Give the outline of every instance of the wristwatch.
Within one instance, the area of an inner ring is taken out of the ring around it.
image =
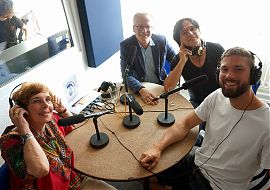
[[[24,144],[31,138],[34,137],[33,134],[29,133],[24,134],[20,135],[20,137],[22,141],[23,145]]]

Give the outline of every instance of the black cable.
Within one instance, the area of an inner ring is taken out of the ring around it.
[[[106,126],[101,119],[100,117],[99,119],[100,121],[106,129],[110,132],[115,136],[117,140],[123,148],[127,150],[134,158],[140,165],[143,169],[149,172],[155,176],[160,177],[166,178],[172,180],[174,180],[180,177],[188,174],[191,173],[190,171],[186,172],[184,172],[178,175],[173,177],[164,175],[157,173],[154,172],[144,167],[143,166],[141,162],[137,158],[132,151],[123,144],[114,131],[113,131]]]
[[[203,165],[211,159],[213,155],[220,146],[229,136],[233,130],[237,125],[243,117],[245,112],[246,112],[247,108],[251,105],[252,102],[254,97],[254,92],[251,99],[251,100],[247,106],[246,106],[241,115],[239,119],[233,126],[229,132],[225,137],[217,146],[207,160],[200,165],[193,171],[195,171],[201,168],[201,169],[205,169],[203,168],[202,167]],[[219,188],[220,189],[221,189],[218,185],[214,183],[214,179],[212,182],[216,185],[215,186]],[[211,176],[209,175],[207,176],[211,178]],[[207,170],[203,170],[205,171]]]

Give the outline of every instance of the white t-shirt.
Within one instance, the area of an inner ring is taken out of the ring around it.
[[[196,108],[195,112],[199,118],[206,122],[205,136],[201,148],[197,149],[195,156],[195,164],[200,167],[203,174],[210,182],[213,189],[227,189],[234,190],[247,189],[248,184],[259,168],[270,169],[270,130],[269,119],[270,113],[267,104],[255,110],[246,110],[242,118],[243,110],[236,110],[230,103],[229,98],[224,97],[220,88],[209,95],[201,105]],[[209,161],[205,161],[210,157]]]

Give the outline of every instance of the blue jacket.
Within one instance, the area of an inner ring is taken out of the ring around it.
[[[122,78],[125,79],[125,71],[128,64],[130,65],[127,79],[127,83],[128,87],[136,94],[143,86],[140,82],[144,82],[145,74],[145,65],[142,52],[141,51],[140,46],[137,40],[135,35],[131,36],[120,43],[120,52],[121,66]],[[152,39],[155,45],[156,46],[151,46],[153,58],[155,66],[155,73],[159,79],[159,84],[163,84],[164,81],[167,76],[165,69],[165,62],[166,60],[171,63],[178,60],[176,58],[176,53],[174,49],[169,45],[165,37],[161,35],[152,34]],[[137,51],[135,56],[134,63],[127,63],[130,50],[132,46],[137,46]]]

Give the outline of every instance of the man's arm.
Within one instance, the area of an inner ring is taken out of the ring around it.
[[[141,163],[145,168],[150,169],[154,168],[158,162],[160,158],[162,151],[166,148],[172,144],[181,140],[186,137],[191,129],[201,123],[202,121],[195,113],[194,111],[190,112],[186,117],[179,121],[167,130],[166,132],[159,141],[153,145],[153,147],[146,151],[142,153],[140,160]]]

